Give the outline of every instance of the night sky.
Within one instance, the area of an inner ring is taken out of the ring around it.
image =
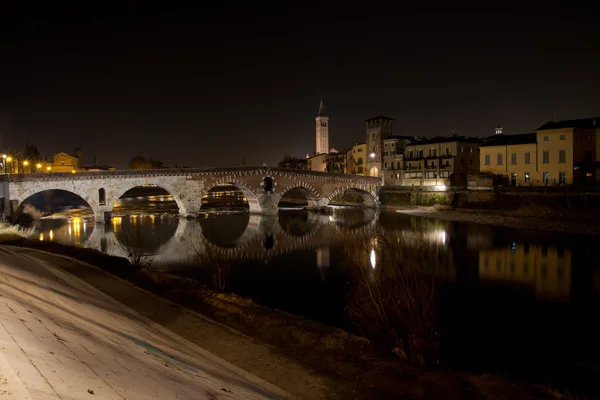
[[[40,7],[36,1],[16,9],[0,5],[0,130],[4,149],[8,146],[23,151],[26,141],[36,144],[44,156],[81,147],[87,165],[95,154],[100,163],[124,168],[134,155],[153,156],[171,165],[216,166],[253,165],[274,165],[285,154],[302,156],[315,150],[315,116],[322,97],[330,120],[330,147],[341,149],[365,138],[363,120],[381,114],[395,117],[395,134],[426,136],[446,135],[452,132],[476,136],[489,136],[500,123],[507,133],[528,133],[548,120],[581,118],[600,115],[600,28],[596,10],[569,7],[553,1],[516,3],[513,12],[505,2],[490,2],[485,10],[461,9],[444,10],[429,3],[421,10],[407,8],[402,1],[386,4],[362,1],[360,8],[347,8],[354,3],[296,2],[294,6],[275,2],[258,5],[252,2],[202,2],[198,8],[177,8],[172,1],[149,6],[127,1],[92,7],[81,1],[79,6],[56,5],[59,1]]]

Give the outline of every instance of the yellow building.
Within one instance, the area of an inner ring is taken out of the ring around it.
[[[81,168],[81,163],[82,155],[80,150],[75,150],[74,154],[70,154],[62,152],[55,154],[53,159],[53,163],[51,167],[53,172],[68,172],[79,171]]]
[[[516,186],[539,184],[541,181],[541,176],[538,172],[537,153],[537,137],[535,133],[515,135],[498,134],[490,138],[480,146],[480,171],[490,173],[499,176],[502,184]]]
[[[307,158],[307,169],[311,171],[324,172],[327,170],[327,160],[329,159],[330,155],[326,153],[323,153]]]
[[[600,177],[598,169],[598,150],[596,127],[596,120],[600,121],[600,117],[587,119],[548,122],[531,134],[517,135],[496,135],[488,139],[481,147],[480,156],[481,172],[490,172],[502,177],[501,184],[514,186],[523,185],[594,184]]]
[[[366,143],[362,143],[357,143],[353,146],[352,150],[352,154],[354,166],[354,174],[366,176],[366,162],[367,154],[366,150],[367,148]]]
[[[539,170],[542,175],[542,184],[594,184],[599,177],[596,172],[597,146],[597,121],[600,122],[600,117],[576,120],[550,121],[536,130],[537,137]]]
[[[571,275],[572,255],[570,250],[536,245],[525,245],[515,244],[501,248],[483,250],[479,251],[479,275],[482,281],[492,281],[526,285],[532,288],[538,298],[560,301],[568,300],[571,292]]]

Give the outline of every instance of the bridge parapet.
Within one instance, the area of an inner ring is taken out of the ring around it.
[[[128,170],[88,171],[69,173],[61,172],[59,173],[51,172],[8,174],[0,175],[0,181],[18,182],[36,180],[65,180],[88,179],[103,179],[115,177],[174,176],[188,176],[197,175],[201,176],[214,175],[227,175],[233,173],[247,173],[252,172],[256,173],[260,172],[264,173],[273,172],[280,174],[290,174],[298,176],[306,176],[318,179],[323,179],[337,181],[348,181],[363,182],[378,185],[382,183],[380,177],[375,177],[347,174],[342,174],[323,172],[293,169],[262,167],[228,167],[226,168],[184,168]]]

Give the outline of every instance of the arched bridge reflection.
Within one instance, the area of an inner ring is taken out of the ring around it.
[[[206,252],[208,246],[213,254],[218,254],[220,258],[234,260],[268,258],[286,253],[317,248],[333,244],[343,236],[335,234],[341,230],[369,227],[367,223],[358,226],[346,227],[336,222],[335,216],[312,213],[299,213],[298,215],[270,216],[239,214],[213,216],[198,220],[171,218],[170,232],[162,234],[163,239],[168,233],[170,238],[164,240],[157,246],[144,245],[143,251],[154,265],[181,264],[193,263],[198,256]],[[127,243],[123,243],[123,235],[118,234],[124,227],[123,220],[113,220],[111,226],[97,226],[84,244],[85,247],[93,248],[108,254],[127,258],[129,254]],[[146,231],[144,237],[150,234]]]

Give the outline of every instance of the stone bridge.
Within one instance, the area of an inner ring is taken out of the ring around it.
[[[4,216],[14,217],[23,201],[37,193],[48,190],[64,190],[78,195],[88,203],[94,213],[96,222],[103,223],[109,220],[115,204],[124,193],[133,188],[141,186],[157,186],[169,192],[179,208],[180,215],[187,217],[198,217],[202,203],[202,197],[215,187],[233,185],[246,195],[250,213],[263,214],[277,214],[279,201],[288,190],[299,188],[305,193],[309,210],[327,206],[333,197],[348,190],[356,192],[362,196],[366,207],[377,207],[379,203],[378,193],[381,183],[380,178],[276,168],[258,167],[244,167],[240,168],[136,170],[59,173],[6,174],[0,177],[0,197],[4,197]]]

